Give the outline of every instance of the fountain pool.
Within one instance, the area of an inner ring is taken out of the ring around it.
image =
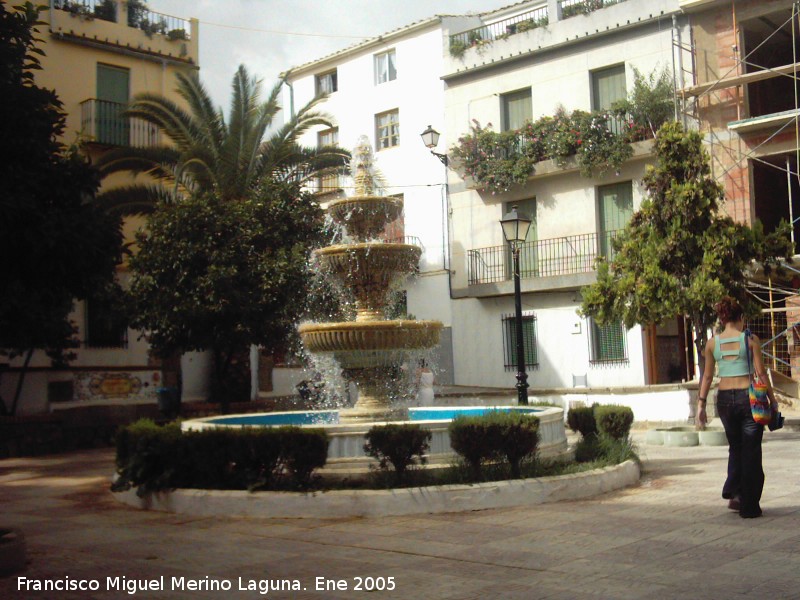
[[[339,422],[339,410],[323,410],[318,411],[297,411],[220,416],[184,421],[181,426],[184,431],[195,431],[212,428],[236,428],[266,426],[297,425],[303,427],[324,427],[330,438],[328,465],[359,463],[368,460],[363,450],[364,436],[371,426],[384,424],[388,422]],[[563,409],[559,407],[533,406],[449,406],[439,407],[409,408],[407,422],[412,421],[431,431],[430,460],[442,459],[453,454],[450,444],[448,429],[449,422],[458,415],[478,415],[493,410],[516,411],[536,415],[539,419],[539,456],[554,458],[564,455],[567,451],[567,442],[563,419]]]

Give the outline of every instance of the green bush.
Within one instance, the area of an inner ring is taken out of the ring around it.
[[[574,432],[580,432],[583,438],[585,439],[596,435],[598,431],[594,411],[594,406],[589,407],[581,406],[569,408],[567,415],[567,423],[569,428]]]
[[[401,425],[392,424],[383,426],[372,426],[365,436],[366,442],[363,447],[366,454],[379,460],[380,469],[386,470],[390,462],[393,467],[396,475],[396,482],[400,483],[408,467],[417,464],[415,457],[419,457],[420,464],[425,464],[426,460],[425,454],[430,448],[431,432],[415,424],[407,424]]]
[[[598,431],[602,434],[615,439],[621,440],[627,439],[634,417],[631,407],[611,405],[600,405],[595,407],[594,413]]]
[[[462,456],[471,469],[473,478],[479,480],[482,476],[483,463],[503,457],[511,467],[512,476],[519,477],[521,462],[527,458],[534,456],[538,442],[538,418],[515,412],[491,411],[482,416],[460,416],[450,422],[449,431],[452,448]]]
[[[485,426],[482,416],[462,416],[455,417],[450,423],[448,429],[451,446],[455,452],[462,456],[471,470],[473,479],[480,480],[482,464],[491,459],[497,458],[498,450],[497,445],[491,438],[492,432]]]
[[[148,420],[141,420],[119,431],[116,440],[118,477],[112,487],[115,492],[136,487],[139,497],[158,491],[179,488],[206,489],[264,489],[287,486],[280,476],[285,472],[292,478],[291,487],[308,487],[313,471],[326,463],[328,442],[327,434],[320,430],[295,428],[215,429],[182,433],[178,424],[159,426]]]
[[[156,425],[152,420],[144,419],[120,430],[116,436],[118,477],[111,488],[116,491],[128,489],[137,485],[137,495],[141,497],[152,492],[173,488],[176,475],[176,461],[181,443],[180,425],[173,423],[163,426]]]
[[[281,438],[281,452],[283,464],[290,474],[296,487],[305,489],[309,486],[313,470],[325,466],[327,459],[329,440],[327,433],[321,429],[303,429],[292,426],[278,428]]]
[[[598,460],[602,455],[600,439],[596,434],[592,434],[582,437],[575,445],[574,451],[575,455],[575,462],[582,463],[592,462]]]

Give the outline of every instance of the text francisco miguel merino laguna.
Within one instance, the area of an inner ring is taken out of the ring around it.
[[[136,579],[123,576],[108,577],[104,579],[81,579],[68,576],[50,579],[36,579],[17,576],[17,591],[36,591],[122,591],[132,595],[139,592],[162,591],[250,591],[265,595],[271,591],[300,591],[305,589],[298,579],[250,579],[240,577],[236,580],[206,577],[197,579],[182,577],[161,577],[150,579]]]

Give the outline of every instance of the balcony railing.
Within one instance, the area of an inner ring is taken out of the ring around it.
[[[150,147],[158,145],[160,141],[160,132],[156,126],[141,119],[123,116],[127,104],[95,99],[87,99],[81,103],[81,121],[83,134],[88,136],[96,143],[115,146],[138,147]]]
[[[316,185],[313,189],[314,193],[321,194],[326,194],[340,191],[345,188],[347,182],[344,175],[334,173],[334,174],[325,175],[316,179]]]
[[[507,19],[456,34],[450,36],[450,48],[451,54],[458,55],[468,47],[494,41],[498,39],[504,39],[511,35],[544,26],[548,25],[548,16],[547,5]]]
[[[614,257],[611,241],[619,232],[612,231],[604,234],[593,233],[540,240],[524,243],[520,250],[520,278],[531,278],[585,273],[594,271],[596,258],[600,256]],[[468,250],[468,285],[500,282],[512,279],[513,272],[511,251],[507,245]]]
[[[626,1],[624,0],[561,0],[560,4],[562,15],[562,19],[565,19],[582,14],[588,14],[597,10]]]
[[[148,10],[143,3],[138,3],[134,4],[129,2],[128,7],[128,25],[143,30],[147,35],[162,34],[173,40],[189,40],[190,36],[191,28],[189,20]]]
[[[111,22],[116,22],[118,21],[116,0],[53,0],[53,8],[65,11],[73,15],[94,20],[94,18]]]

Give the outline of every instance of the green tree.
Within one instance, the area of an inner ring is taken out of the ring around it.
[[[774,233],[765,235],[759,221],[751,228],[720,214],[719,208],[724,196],[723,188],[711,177],[708,156],[702,146],[702,136],[696,131],[685,132],[679,123],[670,122],[661,127],[655,142],[656,165],[648,167],[643,183],[648,196],[623,232],[613,243],[615,253],[611,261],[598,259],[598,282],[583,289],[582,313],[594,318],[601,324],[621,319],[626,326],[658,324],[677,315],[687,315],[693,323],[701,370],[704,364],[703,353],[708,331],[715,323],[714,305],[725,293],[734,296],[752,313],[754,309],[751,298],[746,294],[746,272],[757,260],[768,273],[783,258],[790,260],[792,249],[786,223],[782,223]]]
[[[69,318],[75,299],[82,299],[111,283],[120,254],[121,235],[119,221],[104,213],[93,200],[98,184],[98,173],[73,151],[68,151],[58,140],[64,130],[65,118],[60,101],[54,91],[35,86],[33,72],[40,68],[36,32],[38,9],[29,2],[11,11],[0,3],[0,108],[4,117],[0,120],[0,188],[0,273],[0,347],[5,355],[25,357],[11,406],[0,403],[0,410],[15,414],[26,372],[35,349],[43,349],[56,361],[71,359],[70,349],[76,345],[74,325]]]
[[[212,400],[223,402],[224,410],[231,399],[247,399],[247,382],[243,391],[231,377],[231,365],[237,355],[253,343],[270,350],[281,344],[306,306],[306,266],[310,250],[322,226],[322,211],[307,194],[301,193],[298,184],[266,180],[256,188],[251,198],[229,203],[213,193],[197,194],[175,203],[162,205],[149,218],[147,228],[136,236],[141,250],[130,260],[132,278],[130,293],[134,327],[145,330],[154,349],[159,355],[196,350],[211,350],[213,354]]]
[[[233,78],[231,107],[227,122],[221,110],[215,108],[197,73],[178,74],[177,92],[189,109],[159,94],[145,93],[134,96],[126,114],[150,122],[168,137],[162,145],[142,148],[121,148],[105,154],[97,163],[103,175],[123,171],[149,174],[158,184],[138,184],[109,190],[99,197],[109,209],[124,214],[149,213],[161,202],[173,201],[193,193],[212,193],[225,201],[247,199],[264,179],[300,183],[343,167],[349,154],[338,147],[309,148],[298,144],[298,139],[311,128],[319,126],[332,127],[331,118],[315,109],[325,96],[315,98],[267,136],[281,107],[278,101],[283,81],[275,85],[266,101],[260,101],[260,82],[250,76],[244,66],[240,66]]]

